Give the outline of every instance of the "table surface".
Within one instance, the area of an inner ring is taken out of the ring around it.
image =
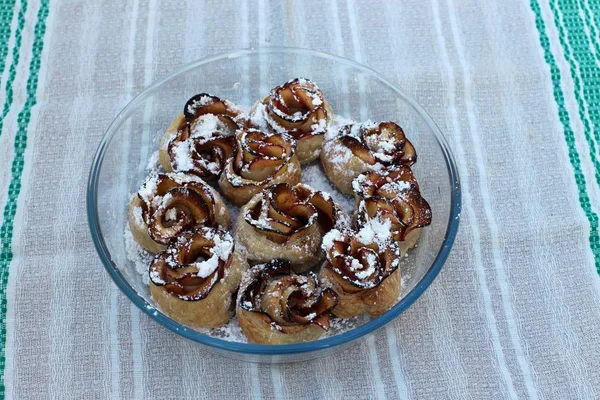
[[[505,398],[600,399],[600,244],[598,228],[600,167],[600,3],[596,0],[561,0],[501,1],[459,0],[251,2],[203,1],[152,2],[145,0],[112,1],[4,0],[0,2],[0,209],[0,359],[1,391],[11,398],[242,398],[359,398],[488,399]],[[108,278],[89,238],[85,208],[85,192],[89,166],[102,134],[118,111],[148,84],[189,61],[238,48],[259,46],[299,46],[346,56],[380,71],[418,100],[437,122],[457,157],[464,195],[460,231],[446,266],[427,292],[391,325],[336,356],[304,363],[281,365],[248,364],[214,356],[203,347],[175,335],[139,312]]]

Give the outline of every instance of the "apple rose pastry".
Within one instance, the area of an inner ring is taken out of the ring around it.
[[[342,126],[335,136],[324,143],[321,157],[322,165],[327,176],[343,193],[352,194],[352,180],[361,173],[372,170],[379,170],[387,166],[399,165],[410,166],[416,162],[417,158],[415,149],[410,141],[406,137],[402,128],[393,122],[382,122],[378,124],[369,123],[361,124],[354,123]]]
[[[306,276],[293,274],[288,261],[278,260],[273,260],[268,263],[254,266],[245,275],[239,291],[237,303],[237,314],[240,326],[242,330],[250,342],[261,344],[290,344],[318,340],[329,328],[329,312],[338,302],[337,296],[333,290],[320,288],[315,274],[310,273]]]
[[[219,229],[205,227],[186,232],[171,242],[166,250],[156,255],[149,268],[151,295],[162,311],[178,322],[196,328],[213,328],[225,325],[233,315],[235,304],[235,296],[243,274],[248,267],[245,257],[235,249],[234,242],[230,234]]]
[[[399,263],[400,251],[395,241],[391,239],[389,230],[390,226],[389,220],[383,223],[376,221],[357,232],[332,230],[325,237],[323,241],[323,248],[327,254],[327,258],[320,271],[320,279],[323,285],[334,290],[339,298],[339,304],[332,310],[333,314],[341,318],[347,318],[368,312],[372,316],[381,315],[389,309],[398,301],[401,287]]]
[[[409,249],[415,246],[420,233],[420,228],[431,224],[432,215],[430,206],[420,193],[419,186],[413,173],[409,167],[392,167],[379,172],[372,171],[359,175],[352,183],[356,198],[355,215],[357,227],[363,226],[373,219],[387,220],[391,223],[390,227],[393,237],[398,242],[403,255]]]
[[[295,272],[304,272],[319,262],[324,256],[320,249],[321,242],[324,234],[334,228],[343,229],[349,227],[349,219],[341,207],[326,193],[315,190],[304,184],[293,186],[286,184],[278,184],[267,188],[255,196],[241,209],[236,226],[236,239],[247,248],[249,260],[256,262],[264,262],[277,258],[289,260]]]
[[[168,173],[150,176],[131,200],[129,211],[129,224],[133,236],[140,245],[150,252],[157,253],[163,251],[170,240],[176,237],[185,231],[203,226],[229,228],[231,224],[228,211],[218,193],[197,176],[181,173]]]
[[[300,164],[296,155],[295,140],[285,133],[269,135],[262,131],[252,128],[241,130],[238,136],[238,150],[235,155],[227,160],[224,171],[219,180],[219,184],[224,196],[238,206],[245,204],[256,194],[269,185],[285,182],[291,184],[296,184],[300,182],[301,178]]]
[[[188,100],[184,108],[184,112],[176,117],[168,128],[161,141],[159,152],[159,158],[162,166],[167,172],[178,171],[191,173],[208,180],[216,179],[221,173],[225,165],[225,161],[235,152],[236,146],[235,133],[242,118],[242,111],[230,102],[208,94],[203,93],[194,96]]]
[[[307,163],[318,158],[323,141],[323,137],[333,118],[333,112],[330,106],[325,100],[323,94],[316,84],[307,79],[297,78],[289,81],[283,85],[274,88],[269,95],[252,107],[250,118],[251,124],[261,127],[265,127],[277,133],[287,132],[297,140],[298,157],[301,163]]]

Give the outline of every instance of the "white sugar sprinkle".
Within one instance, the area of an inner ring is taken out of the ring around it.
[[[214,255],[207,260],[190,264],[198,269],[197,276],[202,278],[206,278],[216,270],[218,266],[218,256]]]
[[[177,216],[177,212],[175,208],[169,208],[165,214],[165,216],[166,220],[171,221],[172,221],[176,220]]]
[[[177,170],[182,171],[193,170],[194,166],[193,160],[190,154],[190,141],[186,141],[178,142],[174,143],[173,148],[174,161],[176,165]]]
[[[268,126],[267,127],[266,114],[266,106],[261,102],[257,102],[254,108],[254,110],[250,117],[251,124],[255,126],[261,130],[266,130]]]
[[[192,104],[188,105],[188,106],[187,110],[189,114],[194,114],[197,108],[210,104],[212,104],[214,101],[212,97],[205,95],[196,100],[193,101]]]
[[[146,170],[149,171],[155,171],[159,163],[159,152],[157,149],[150,157],[146,166]]]
[[[137,206],[133,208],[133,213],[136,225],[141,226],[145,225],[144,224],[142,212],[142,208],[138,206]]]
[[[378,217],[370,220],[365,224],[361,228],[358,232],[356,236],[357,240],[364,244],[376,243],[381,246],[385,245],[389,241],[391,237],[391,221],[387,220],[381,221]]]
[[[213,114],[205,114],[196,119],[191,126],[191,138],[204,138],[211,137],[215,131],[219,130],[221,123],[219,117]]]
[[[226,234],[223,240],[219,235],[215,235],[213,239],[214,241],[214,246],[211,251],[220,259],[225,261],[229,259],[234,245],[233,240],[229,234]]]
[[[336,229],[331,229],[323,238],[322,244],[321,246],[324,251],[327,251],[333,247],[335,241],[344,241],[344,236],[342,232],[340,230]]]

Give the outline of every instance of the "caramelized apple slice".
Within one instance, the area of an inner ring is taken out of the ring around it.
[[[364,234],[358,233],[352,234],[348,231],[331,230],[323,241],[323,248],[327,255],[327,263],[325,267],[333,271],[345,283],[344,290],[353,293],[363,290],[374,288],[395,271],[399,266],[399,249],[396,243],[392,240],[379,241],[375,240],[362,241]]]
[[[186,103],[184,109],[184,117],[189,124],[197,118],[203,115],[209,114],[220,115],[227,115],[231,117],[236,117],[240,115],[241,111],[231,103],[228,101],[220,98],[216,96],[205,93],[201,93],[191,97]]]
[[[367,124],[363,125],[349,124],[342,127],[339,132],[339,138],[341,143],[353,152],[353,154],[367,164],[374,165],[378,163],[387,166],[410,166],[416,162],[417,158],[416,152],[413,145],[406,137],[402,128],[394,122],[387,121],[376,124]]]
[[[409,167],[391,167],[379,172],[372,171],[359,175],[353,182],[353,188],[358,199],[362,199],[356,212],[358,227],[363,226],[371,220],[377,218],[382,218],[391,222],[395,240],[404,241],[409,233],[414,230],[431,224],[431,208],[420,192],[416,178]]]
[[[171,169],[175,171],[192,173],[206,179],[217,179],[222,172],[226,161],[235,151],[237,147],[234,135],[238,127],[238,120],[242,114],[240,110],[228,101],[208,94],[203,93],[194,96],[187,102],[184,108],[184,115],[185,125],[179,127],[175,136],[169,139],[167,147],[167,153]]]
[[[259,265],[252,268],[255,274],[253,279],[241,292],[238,303],[242,310],[260,313],[266,318],[277,325],[279,330],[283,332],[291,333],[297,331],[292,327],[300,325],[316,324],[325,330],[329,328],[329,311],[337,305],[337,295],[330,289],[321,290],[318,283],[318,278],[311,272],[307,276],[297,275],[292,272],[288,262],[280,260],[274,260],[268,263]]]
[[[169,191],[168,195],[164,196],[160,205],[150,219],[149,229],[149,233],[153,240],[159,243],[167,244],[169,240],[185,230],[198,225],[205,225],[210,224],[210,210],[208,205],[204,198],[196,192],[186,187],[177,187]]]
[[[138,195],[142,202],[142,213],[148,227],[148,232],[152,240],[158,243],[166,244],[174,237],[185,230],[200,226],[215,226],[214,208],[215,200],[210,189],[198,179],[186,182],[181,182],[173,178],[181,175],[160,174],[152,182],[155,188],[149,189],[145,184],[141,192],[146,196]]]
[[[153,285],[164,286],[167,292],[184,300],[196,301],[206,298],[215,284],[224,276],[226,269],[231,265],[234,246],[233,238],[227,232],[212,228],[201,228],[193,231],[189,231],[171,242],[165,251],[157,254],[150,265],[149,274]],[[219,252],[214,251],[216,243],[215,238],[219,238]]]

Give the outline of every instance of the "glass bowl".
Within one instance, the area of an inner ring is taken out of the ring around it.
[[[297,48],[262,48],[237,51],[193,62],[175,71],[147,88],[131,101],[115,118],[101,141],[91,168],[87,192],[87,212],[93,242],[106,269],[119,288],[144,312],[151,318],[175,332],[226,356],[257,362],[282,362],[306,360],[330,353],[384,326],[409,307],[427,288],[439,272],[447,258],[458,230],[460,210],[460,191],[459,178],[452,154],[438,127],[421,107],[386,78],[366,66],[334,55]],[[157,148],[158,139],[189,98],[196,93],[207,92],[226,98],[239,105],[250,105],[273,87],[295,77],[310,78],[318,84],[336,114],[361,120],[393,120],[401,125],[417,150],[419,158],[414,167],[423,195],[431,205],[433,217],[432,225],[423,229],[417,248],[413,249],[403,263],[403,291],[399,303],[378,318],[369,319],[354,329],[316,341],[290,345],[258,345],[229,341],[207,335],[183,326],[156,309],[147,287],[127,255],[123,231],[128,218],[127,209],[131,193],[136,192],[144,179],[148,160]]]

